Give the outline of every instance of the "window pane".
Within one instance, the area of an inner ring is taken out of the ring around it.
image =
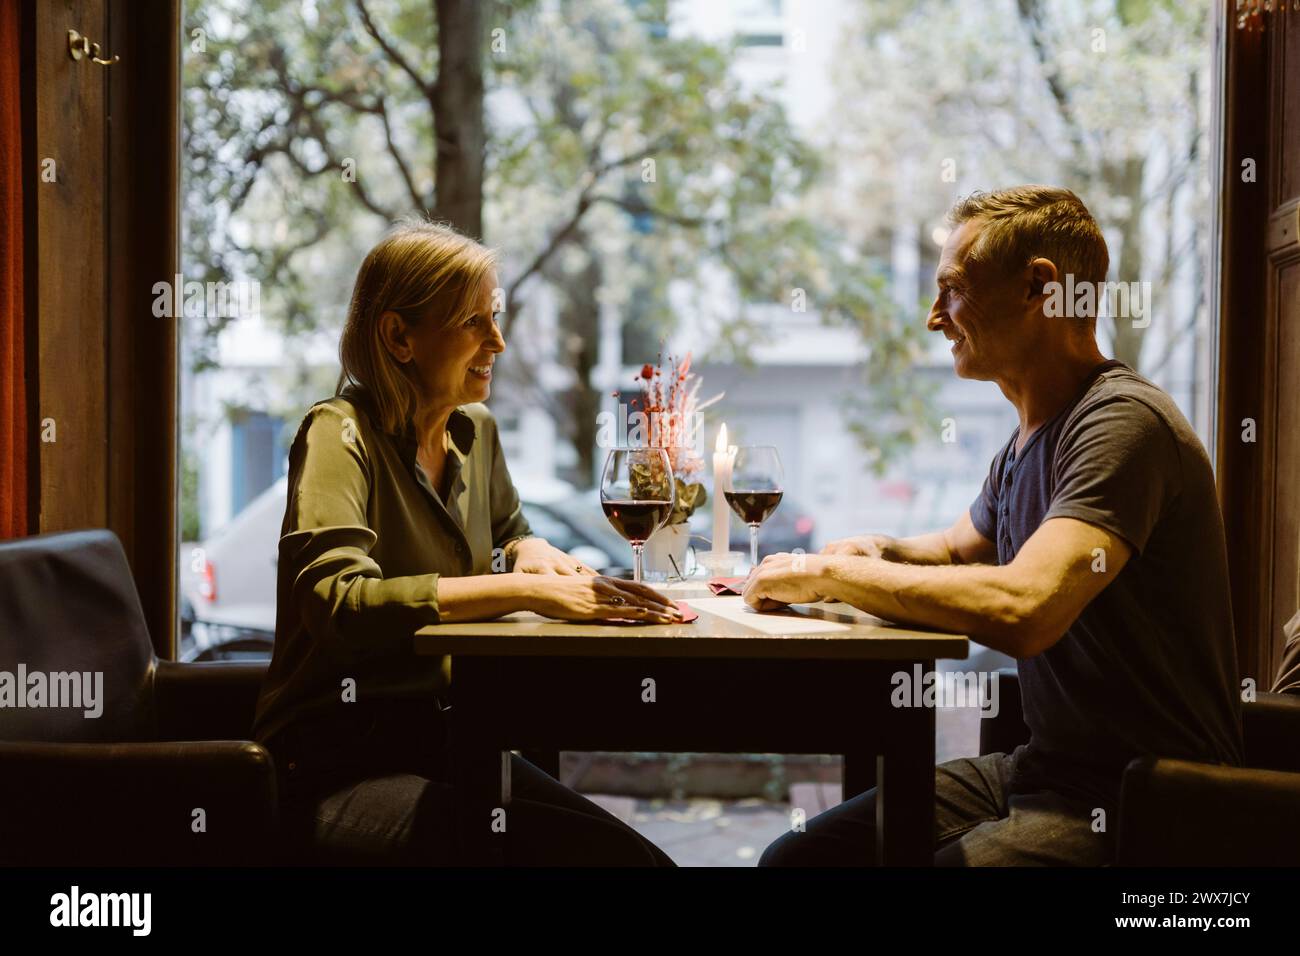
[[[925,328],[949,206],[972,191],[1032,182],[1065,185],[1081,196],[1106,235],[1118,314],[1099,320],[1101,346],[1165,388],[1210,445],[1214,348],[1207,294],[1215,194],[1210,181],[1212,38],[1209,2],[828,2],[809,6],[761,0],[717,4],[573,0],[505,7],[487,25],[482,109],[467,101],[447,108],[484,137],[482,192],[469,203],[499,256],[507,349],[494,371],[492,400],[508,462],[539,531],[628,560],[601,517],[593,491],[608,446],[626,436],[645,367],[689,359],[705,410],[694,474],[713,496],[710,450],[724,421],[734,442],[776,444],[784,465],[785,497],[760,537],[765,547],[816,549],[835,538],[868,530],[903,536],[949,525],[970,503],[1017,417],[995,384],[956,378],[946,341]],[[275,595],[237,576],[226,555],[271,563],[283,508],[284,456],[307,407],[335,393],[339,340],[359,263],[393,219],[438,209],[436,128],[427,90],[437,78],[437,23],[428,0],[374,0],[370,24],[344,0],[188,0],[185,8],[183,270],[187,282],[182,385],[183,588],[198,621],[230,611],[245,632],[273,628]],[[973,724],[940,741],[940,758],[970,748]],[[712,535],[710,503],[687,519],[698,540]],[[970,667],[1006,662],[988,653]]]

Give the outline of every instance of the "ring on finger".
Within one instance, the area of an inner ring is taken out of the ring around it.
[[[627,603],[625,598],[619,595],[614,595],[610,597],[610,603],[621,606]]]

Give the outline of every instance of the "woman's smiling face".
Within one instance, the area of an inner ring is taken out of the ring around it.
[[[402,327],[397,330],[386,317],[391,333],[384,336],[398,362],[413,361],[423,403],[430,408],[447,409],[462,405],[486,401],[490,393],[493,366],[497,355],[504,351],[505,345],[492,307],[498,278],[494,272],[487,276],[469,313],[453,326],[442,328],[428,315],[415,326],[409,326],[393,313],[389,313]]]

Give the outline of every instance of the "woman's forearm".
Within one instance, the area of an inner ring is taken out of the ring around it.
[[[538,576],[524,573],[495,573],[458,577],[440,576],[437,582],[438,615],[442,623],[489,619],[518,611],[531,609],[532,589],[537,583]]]

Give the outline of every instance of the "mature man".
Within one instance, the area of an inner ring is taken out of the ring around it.
[[[1058,282],[1104,284],[1109,261],[1104,238],[1082,202],[1066,188],[1026,186],[968,198],[955,206],[936,276],[939,289],[926,326],[950,339],[958,376],[995,381],[1018,412],[1020,425],[994,460],[979,496],[950,529],[902,540],[873,535],[835,541],[816,556],[769,556],[746,581],[745,600],[757,609],[835,598],[892,621],[956,631],[1017,658],[1030,742],[1013,752],[952,761],[936,767],[936,863],[949,865],[1054,864],[1096,865],[1112,861],[1121,771],[1133,757],[1147,754],[1239,765],[1242,753],[1237,676],[1223,531],[1211,467],[1204,448],[1169,396],[1120,362],[1104,360],[1095,340],[1095,314],[1065,316],[1045,305]],[[866,865],[874,859],[875,790],[830,810],[771,844],[761,862],[766,865]]]

